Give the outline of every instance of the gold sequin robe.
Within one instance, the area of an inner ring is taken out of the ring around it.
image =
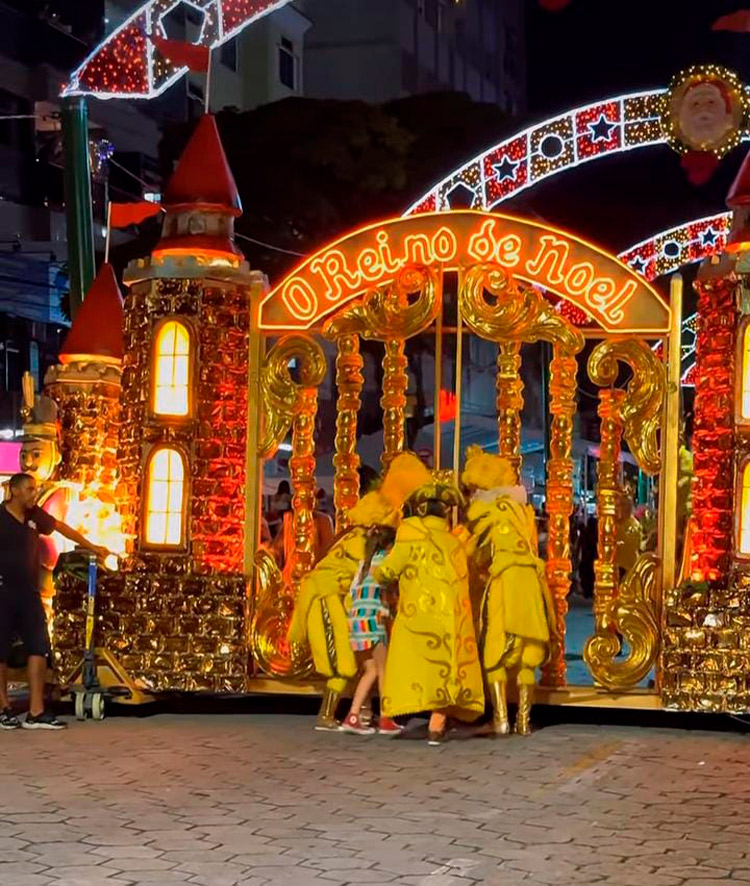
[[[554,609],[547,584],[544,563],[537,555],[535,518],[532,508],[506,495],[500,495],[492,500],[474,500],[467,511],[467,521],[474,537],[475,550],[488,567],[489,577],[481,604],[480,633],[483,666],[489,677],[496,668],[504,666],[514,647],[514,638],[548,645],[554,628]]]
[[[336,542],[308,575],[302,581],[289,632],[289,641],[297,643],[309,642],[316,670],[328,679],[329,688],[340,693],[357,672],[357,664],[349,641],[348,611],[351,585],[366,554],[366,528],[355,527]]]
[[[439,710],[459,719],[472,721],[484,711],[484,693],[470,601],[467,557],[463,542],[451,533],[447,521],[437,516],[407,518],[399,528],[394,546],[375,573],[376,581],[383,584],[399,580],[399,604],[388,649],[382,705],[384,715],[389,716]]]

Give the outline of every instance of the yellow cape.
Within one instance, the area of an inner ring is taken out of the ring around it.
[[[451,532],[447,521],[438,517],[413,517],[404,521],[398,531],[394,547],[375,572],[375,580],[384,584],[399,580],[400,599],[388,651],[382,705],[387,717],[437,709],[460,719],[473,720],[484,711],[484,694],[470,602],[467,559],[463,543]]]

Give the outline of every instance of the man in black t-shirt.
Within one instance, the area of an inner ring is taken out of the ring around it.
[[[80,546],[104,557],[108,552],[105,548],[94,545],[76,531],[48,514],[35,504],[38,493],[36,479],[28,474],[20,473],[11,477],[8,486],[10,498],[0,506],[0,729],[20,728],[58,730],[66,726],[51,713],[44,710],[44,683],[50,647],[45,614],[39,591],[39,535],[49,535],[56,531]],[[28,655],[28,676],[30,699],[29,713],[22,724],[11,712],[7,689],[8,679],[8,658],[14,634],[19,634]]]

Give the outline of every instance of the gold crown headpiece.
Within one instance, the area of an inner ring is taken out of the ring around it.
[[[449,507],[465,507],[464,497],[453,481],[453,473],[449,471],[432,471],[431,481],[419,487],[409,498],[409,503],[416,507],[429,501],[437,501]]]
[[[429,482],[431,477],[430,471],[414,453],[408,452],[401,452],[391,462],[386,472],[378,491],[393,509],[399,509],[415,490],[424,484]]]
[[[387,500],[377,491],[365,494],[348,513],[348,518],[351,525],[364,527],[387,526],[394,528],[398,525],[400,517],[398,510],[392,508]]]
[[[464,486],[477,489],[488,490],[498,487],[518,485],[515,472],[509,460],[505,457],[484,452],[479,446],[471,445],[467,450],[465,467],[461,478]]]
[[[29,423],[23,425],[23,434],[20,438],[20,442],[25,443],[39,440],[59,442],[58,426],[54,423]]]

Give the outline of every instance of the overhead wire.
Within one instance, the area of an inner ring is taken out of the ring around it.
[[[143,188],[148,189],[153,189],[154,185],[148,183],[119,162],[110,157],[106,162],[114,166],[131,177],[136,181],[140,183]],[[142,195],[140,199],[143,199]]]
[[[304,258],[306,254],[277,246],[262,240],[257,239],[241,233],[235,232],[236,237],[274,251],[298,257]],[[153,185],[148,183],[114,159],[109,157],[108,162],[128,175],[140,184],[147,189],[153,188]]]
[[[244,240],[246,240],[255,244],[278,252],[304,258],[306,254],[279,247],[274,245],[248,236],[240,233],[235,232],[235,236]]]

